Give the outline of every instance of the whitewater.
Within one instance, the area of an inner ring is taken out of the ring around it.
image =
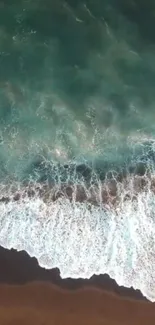
[[[141,181],[144,177],[134,175],[134,177],[127,177],[125,181],[117,183],[117,196],[115,190],[114,196],[118,198],[114,201],[111,200],[111,194],[104,199],[105,193],[101,182],[95,187],[98,200],[94,204],[92,191],[87,191],[87,197],[80,200],[74,195],[76,191],[82,191],[81,187],[75,186],[71,197],[66,195],[66,191],[54,186],[38,194],[38,185],[33,186],[33,192],[31,186],[27,187],[21,187],[17,184],[8,189],[8,185],[1,185],[0,224],[0,245],[9,249],[13,248],[19,251],[24,250],[31,256],[36,257],[40,266],[49,269],[57,267],[60,271],[62,278],[89,278],[93,275],[103,274],[106,273],[116,280],[118,284],[140,290],[145,297],[154,303],[155,299],[155,292],[154,288],[155,274],[155,200],[154,190],[155,175],[146,176],[145,186],[141,186]],[[58,195],[54,201],[53,197],[54,191],[58,193],[59,189],[62,195]],[[106,188],[108,194],[109,182]],[[8,201],[4,198],[9,195]],[[40,184],[40,190],[44,187]]]

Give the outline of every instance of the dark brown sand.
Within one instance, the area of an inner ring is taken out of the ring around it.
[[[109,324],[116,325],[127,324],[138,325],[155,324],[155,304],[149,302],[137,291],[118,286],[115,281],[111,279],[106,275],[95,276],[88,280],[76,280],[70,279],[62,280],[58,269],[52,270],[46,270],[39,267],[36,259],[29,257],[27,253],[6,250],[0,247],[0,325],[47,325],[88,325]]]

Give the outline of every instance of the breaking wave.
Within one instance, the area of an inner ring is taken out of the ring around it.
[[[0,245],[9,249],[13,247],[18,250],[26,250],[31,256],[35,256],[41,266],[47,269],[59,267],[62,278],[70,277],[75,278],[89,278],[94,274],[102,274],[107,273],[121,285],[138,289],[151,301],[155,301],[154,283],[155,279],[155,194],[155,174],[145,161],[143,171],[140,165],[136,171],[123,170],[122,174],[112,171],[108,177],[109,171],[103,175],[95,173],[87,165],[59,166],[54,178],[43,182],[34,181],[24,182],[14,182],[0,185]],[[61,180],[56,179],[56,175],[63,176]],[[63,179],[65,170],[68,177]],[[56,167],[52,169],[53,176]],[[148,164],[151,165],[151,159]]]

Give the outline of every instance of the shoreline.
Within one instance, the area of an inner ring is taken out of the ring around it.
[[[23,187],[16,193],[16,187],[12,188],[4,188],[1,192],[1,236],[0,240],[3,247],[16,249],[20,252],[12,251],[18,254],[17,260],[21,258],[20,251],[24,250],[32,256],[36,257],[40,266],[48,269],[55,268],[54,278],[56,284],[66,288],[67,280],[61,280],[59,269],[63,278],[75,278],[78,280],[68,280],[75,288],[91,283],[91,285],[98,282],[100,286],[106,286],[108,281],[110,288],[112,283],[117,293],[121,295],[121,291],[126,296],[130,295],[137,299],[138,295],[133,293],[138,290],[130,289],[120,289],[131,285],[135,288],[139,288],[143,294],[150,300],[154,301],[154,292],[152,291],[153,280],[150,281],[154,275],[154,270],[146,261],[146,253],[149,260],[153,263],[154,259],[150,249],[151,241],[151,236],[148,231],[148,238],[146,238],[142,228],[148,224],[149,230],[152,225],[151,212],[153,217],[154,213],[150,201],[153,197],[147,198],[145,206],[143,201],[147,192],[148,185],[152,186],[151,190],[154,198],[154,176],[150,183],[149,178],[136,176],[132,179],[123,179],[123,183],[122,188],[127,195],[132,194],[126,200],[130,202],[131,208],[136,193],[144,195],[141,198],[141,205],[136,215],[133,209],[128,216],[128,209],[127,205],[122,215],[120,204],[120,209],[111,201],[111,197],[115,199],[116,190],[115,183],[110,182],[105,185],[105,191],[102,197],[107,201],[107,208],[111,209],[112,213],[116,211],[115,215],[106,214],[102,211],[96,209],[97,201],[92,203],[92,198],[101,197],[98,187],[98,192],[92,191],[88,201],[83,196],[82,188],[77,186],[77,190],[82,194],[82,199],[73,198],[66,197],[65,188],[56,189],[57,194],[61,194],[55,200],[51,199],[51,195],[56,194],[45,184],[36,185],[36,187]],[[50,273],[46,270],[43,277],[45,281],[50,281]],[[144,215],[141,219],[139,214],[141,207],[144,208]],[[129,254],[132,264],[124,253],[123,246]],[[143,283],[139,280],[148,269],[147,277],[143,277],[144,281]],[[82,204],[84,200],[91,204],[86,207]],[[110,193],[109,189],[111,184],[114,189],[114,193]],[[9,199],[8,203],[5,200],[5,189]],[[32,280],[36,280],[42,281],[42,278],[37,278],[34,276]],[[77,249],[82,253],[77,259]],[[109,274],[114,280],[107,280],[108,274]],[[146,205],[150,208],[150,212],[145,210]],[[130,237],[126,239],[128,228]],[[87,246],[83,248],[83,239]],[[106,275],[92,276],[94,274],[104,274]],[[117,247],[117,255],[115,256],[115,247]],[[152,273],[149,278],[149,267]],[[147,246],[143,247],[145,240]],[[105,204],[101,200],[102,207]],[[83,217],[86,213],[87,218]],[[120,215],[120,221],[117,219]],[[86,279],[91,277],[90,281]],[[142,293],[139,298],[142,299]],[[141,227],[142,231],[138,232]],[[75,202],[75,206],[71,202]],[[123,204],[127,202],[124,200]],[[9,257],[9,250],[7,254]]]
[[[127,298],[136,300],[145,301],[149,301],[141,294],[140,290],[136,290],[132,288],[126,288],[122,286],[119,286],[115,280],[110,278],[109,274],[99,275],[95,275],[88,279],[83,279],[81,278],[77,279],[65,278],[67,279],[62,279],[58,268],[48,270],[39,266],[37,259],[34,257],[30,257],[27,252],[23,251],[18,252],[14,249],[9,250],[4,248],[0,246],[0,284],[21,285],[29,284],[37,281],[45,283],[49,283],[56,286],[63,291],[68,290],[73,291],[82,290],[85,286],[91,289],[95,288],[102,291],[111,292],[111,291],[116,295]]]

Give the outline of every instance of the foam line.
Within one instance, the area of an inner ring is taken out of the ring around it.
[[[35,256],[41,266],[47,269],[58,267],[60,270],[62,278],[72,277],[73,278],[89,278],[94,274],[102,274],[107,273],[121,285],[138,289],[151,301],[155,301],[155,291],[154,289],[155,277],[155,200],[154,193],[148,189],[146,192],[144,189],[136,193],[136,200],[127,199],[129,200],[120,201],[117,205],[102,204],[98,205],[93,205],[86,201],[82,202],[78,202],[74,200],[70,200],[66,197],[60,197],[54,201],[44,201],[42,197],[23,196],[17,200],[11,200],[7,202],[1,202],[0,207],[0,245],[9,249],[14,248],[18,250],[26,250],[31,256]]]

